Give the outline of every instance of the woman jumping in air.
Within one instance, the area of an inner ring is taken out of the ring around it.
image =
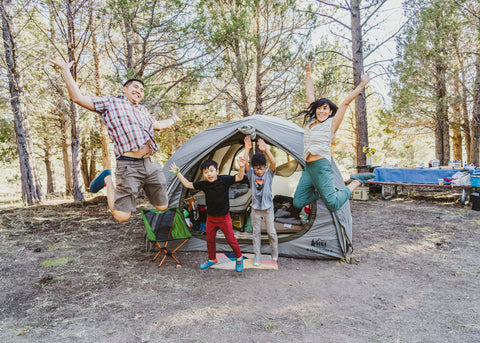
[[[305,167],[295,193],[293,203],[295,207],[301,208],[321,197],[329,210],[333,212],[337,211],[347,202],[355,188],[375,176],[371,173],[356,174],[351,176],[352,182],[341,189],[336,189],[334,185],[334,176],[331,164],[331,153],[330,149],[332,140],[335,134],[343,120],[349,104],[361,93],[370,80],[368,73],[362,73],[360,84],[348,95],[338,107],[330,99],[322,98],[315,100],[313,83],[311,76],[311,69],[314,59],[307,64],[306,73],[306,96],[309,107],[298,115],[304,114],[304,121],[307,125],[304,134],[304,151]]]

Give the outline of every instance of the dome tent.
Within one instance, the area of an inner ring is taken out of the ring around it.
[[[303,130],[298,126],[287,120],[273,116],[261,115],[254,115],[237,120],[228,122],[206,129],[193,137],[179,148],[166,163],[165,169],[169,168],[170,164],[175,163],[186,178],[191,181],[198,181],[201,177],[200,164],[203,160],[212,159],[218,163],[220,174],[235,175],[235,158],[243,153],[244,136],[249,133],[254,140],[261,138],[270,146],[275,147],[288,155],[288,162],[282,164],[277,161],[277,170],[274,180],[273,193],[292,196],[298,182],[304,162],[303,157]],[[280,256],[325,259],[343,259],[347,257],[351,249],[351,215],[349,201],[339,211],[331,213],[320,198],[312,207],[312,211],[307,222],[301,225],[300,229],[292,233],[279,235],[278,242]],[[190,190],[186,189],[174,175],[168,173],[167,177],[169,200],[170,207],[177,207],[184,208],[184,201]],[[192,238],[183,246],[181,250],[206,251],[205,236],[193,233]],[[252,239],[237,238],[242,252],[253,252]],[[333,161],[332,165],[335,176],[335,186],[339,188],[344,186],[344,182],[337,165]],[[217,238],[217,251],[227,252],[231,250],[224,239]],[[262,252],[269,252],[268,240],[262,240]]]

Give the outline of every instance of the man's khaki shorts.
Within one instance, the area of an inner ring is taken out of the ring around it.
[[[141,189],[143,188],[150,202],[154,206],[163,206],[168,204],[167,188],[166,181],[161,165],[151,157],[132,161],[117,160],[117,164],[115,173],[116,179],[116,196],[114,205],[114,209],[123,212],[134,212],[136,209],[136,200]]]

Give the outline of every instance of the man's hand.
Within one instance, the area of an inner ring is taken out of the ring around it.
[[[50,59],[49,62],[60,69],[64,70],[65,69],[70,70],[70,69],[74,63],[74,61],[73,60],[68,63],[62,61],[58,61],[53,59]]]
[[[176,109],[173,109],[172,114],[172,118],[175,122],[176,123],[182,120],[180,117],[179,118],[176,112]]]
[[[309,73],[311,73],[311,69],[315,61],[313,58],[312,60],[308,62],[306,67],[306,71],[307,75]]]
[[[89,110],[94,111],[95,107],[93,102],[91,96],[87,96],[82,94],[78,86],[71,73],[70,69],[75,62],[73,60],[69,62],[58,61],[53,59],[48,60],[56,67],[60,69],[62,72],[63,77],[65,81],[67,89],[69,93],[71,100],[77,104]]]

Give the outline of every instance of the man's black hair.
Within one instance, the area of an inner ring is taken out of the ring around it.
[[[145,86],[145,85],[143,81],[139,79],[135,78],[130,78],[132,79],[128,79],[123,85],[123,87],[125,87],[129,85],[131,83],[135,81],[136,81],[141,83],[144,88]]]
[[[218,166],[217,162],[216,162],[212,160],[206,160],[202,162],[200,166],[201,171],[202,171],[209,168],[210,166],[214,166],[216,170],[217,168],[218,170]]]
[[[266,159],[265,155],[262,153],[257,153],[252,156],[252,161],[251,159],[252,166],[265,166],[267,162]]]

